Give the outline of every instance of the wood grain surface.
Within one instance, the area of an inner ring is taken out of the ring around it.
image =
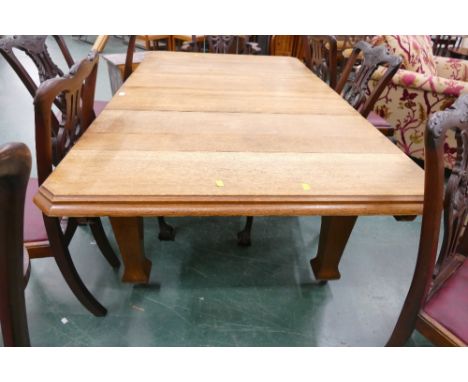
[[[35,200],[45,213],[52,216],[91,216],[276,215],[368,215],[373,214],[412,215],[421,213],[423,196],[423,171],[364,119],[337,94],[314,75],[298,59],[287,57],[200,54],[195,53],[147,52],[143,61],[76,145],[42,186]]]

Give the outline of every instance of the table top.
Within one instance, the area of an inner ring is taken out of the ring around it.
[[[318,215],[421,214],[423,198],[423,171],[338,95],[295,58],[270,56],[225,55],[171,52],[148,52],[144,60],[40,189],[34,201],[49,216],[147,216]]]

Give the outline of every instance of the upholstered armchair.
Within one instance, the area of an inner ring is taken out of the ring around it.
[[[374,111],[389,122],[395,129],[394,137],[399,147],[410,156],[424,160],[424,131],[429,116],[435,112],[445,109],[451,105],[459,95],[468,93],[468,61],[436,56],[432,55],[432,42],[429,36],[377,36],[374,40],[375,45],[386,44],[391,52],[402,56],[403,60],[402,69],[399,70],[374,106]],[[452,168],[456,157],[456,148],[454,132],[449,132],[444,149],[444,163],[446,168]],[[370,86],[375,86],[385,70],[379,70],[373,76]]]

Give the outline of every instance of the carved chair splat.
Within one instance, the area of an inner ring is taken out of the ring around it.
[[[327,35],[313,35],[309,36],[302,36],[303,58],[305,65],[321,79],[330,85],[330,87],[335,88],[337,83],[337,42],[335,36]]]
[[[38,70],[39,79],[40,83],[52,78],[63,76],[63,71],[53,62],[48,50],[46,43],[47,35],[36,35],[34,36],[17,36],[7,37],[0,39],[0,53],[6,60],[17,74],[32,96],[36,93],[38,86],[26,70],[16,54],[15,50],[23,51],[34,63]],[[54,35],[53,37],[57,43],[69,68],[75,63],[64,41],[62,36]]]
[[[378,98],[384,89],[389,83],[399,68],[402,61],[400,57],[391,55],[383,45],[373,47],[368,43],[364,41],[359,41],[355,46],[348,60],[342,75],[336,89],[337,92],[360,113],[363,117],[367,118]],[[379,66],[386,66],[387,70],[375,88],[370,91],[368,85],[373,73],[377,70]],[[363,55],[363,59],[357,71],[353,72],[361,51]]]
[[[206,52],[218,54],[257,54],[261,53],[261,49],[257,43],[249,41],[250,36],[246,35],[205,35],[201,43],[195,34],[192,37],[192,41],[183,43],[181,47],[181,51],[192,52]]]

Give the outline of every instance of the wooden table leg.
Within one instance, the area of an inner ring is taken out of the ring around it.
[[[173,51],[177,50],[175,49],[175,45],[174,36],[173,35],[169,35],[168,40],[168,51]]]
[[[351,232],[357,219],[357,216],[323,216],[322,218],[320,235],[317,256],[310,261],[314,274],[317,280],[328,280],[339,279],[341,276],[338,268],[340,260]]]
[[[144,250],[144,241],[143,218],[139,217],[111,217],[110,219],[116,240],[118,244],[124,265],[124,273],[122,279],[123,282],[136,283],[148,283],[151,269],[151,261],[145,257]]]

